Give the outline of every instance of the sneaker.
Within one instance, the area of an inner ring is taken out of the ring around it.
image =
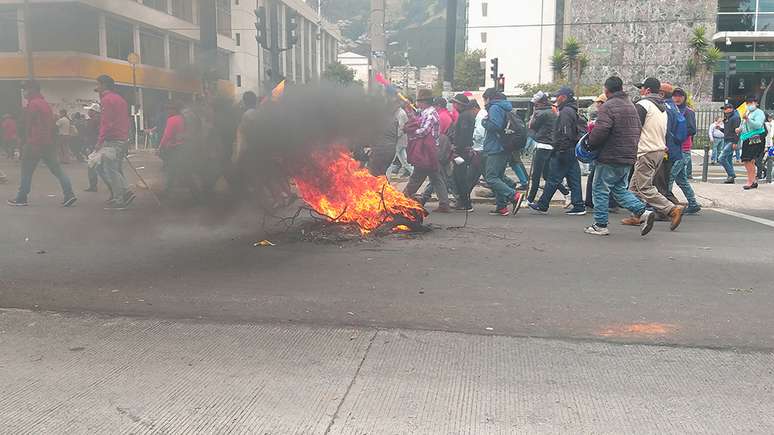
[[[527,191],[529,186],[526,184],[521,184],[516,187],[516,190],[521,191]]]
[[[510,212],[507,207],[503,207],[503,208],[491,210],[488,214],[494,216],[506,216],[510,215]]]
[[[684,208],[680,206],[676,206],[672,211],[669,216],[671,221],[670,230],[673,231],[677,229],[681,223],[683,215]]]
[[[593,224],[585,229],[584,233],[594,235],[605,236],[609,235],[609,229],[606,227],[600,227],[596,224]]]
[[[729,177],[722,183],[725,184],[734,184],[735,182],[735,178],[731,177]]]
[[[524,194],[518,191],[517,191],[514,196],[513,201],[512,200],[513,204],[512,214],[515,215],[517,214],[521,207],[524,199]]]
[[[548,214],[548,210],[547,209],[545,210],[541,209],[537,203],[531,203],[533,204],[529,204],[529,207],[535,212],[539,214]]]
[[[28,204],[27,200],[13,199],[7,201],[7,204],[11,206],[28,206]]]
[[[647,235],[652,229],[654,225],[655,221],[655,212],[647,210],[639,217],[641,224],[641,236]]]
[[[73,195],[70,196],[65,198],[61,205],[64,207],[71,207],[77,200],[77,198]]]
[[[701,210],[701,208],[698,204],[696,205],[687,207],[684,211],[683,213],[687,215],[694,215],[698,214]]]
[[[566,211],[565,214],[569,216],[582,216],[587,214],[587,212],[585,208],[573,208],[573,209]]]
[[[124,194],[123,200],[124,206],[128,206],[133,202],[136,197],[135,193],[129,190]]]

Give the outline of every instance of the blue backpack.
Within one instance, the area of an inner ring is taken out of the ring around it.
[[[666,143],[670,160],[671,159],[679,160],[682,159],[682,144],[688,138],[687,121],[684,115],[673,102],[666,100],[665,104],[667,108],[666,112],[668,116]]]

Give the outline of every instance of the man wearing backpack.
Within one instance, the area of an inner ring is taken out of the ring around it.
[[[578,141],[586,132],[588,122],[579,115],[574,93],[569,87],[562,87],[556,95],[556,103],[560,114],[554,126],[553,139],[554,154],[550,162],[548,180],[542,195],[537,202],[528,206],[539,213],[544,214],[548,212],[549,204],[563,178],[567,178],[571,195],[572,208],[564,213],[568,215],[579,216],[587,214],[582,194],[580,166],[575,156],[575,147]]]
[[[685,210],[685,214],[696,214],[701,210],[692,187],[689,182],[689,167],[691,160],[691,151],[693,143],[693,137],[696,133],[696,117],[694,112],[686,103],[687,96],[685,91],[680,88],[676,88],[672,94],[672,99],[678,110],[683,115],[686,122],[687,130],[687,136],[681,145],[682,159],[673,161],[668,187],[670,193],[675,182],[678,185],[687,199],[688,206]]]
[[[648,78],[643,83],[636,85],[640,90],[641,99],[635,104],[642,127],[630,190],[659,213],[670,217],[671,223],[670,229],[673,231],[680,225],[684,208],[675,205],[662,195],[653,184],[654,177],[659,168],[663,164],[668,130],[668,118],[667,109],[661,94],[661,82],[655,78]],[[626,225],[641,226],[641,216],[634,215],[623,220],[622,224]]]
[[[681,162],[683,158],[682,147],[682,143],[687,136],[687,121],[683,113],[678,108],[672,99],[673,87],[671,84],[661,82],[661,95],[666,108],[667,118],[666,152],[667,156],[657,170],[653,183],[660,194],[676,205],[680,204],[678,198],[672,193],[669,182],[671,175],[673,166]],[[663,220],[669,220],[663,215],[659,214],[658,219]]]
[[[505,179],[505,171],[509,157],[509,153],[506,149],[505,142],[505,131],[508,124],[508,115],[513,108],[510,102],[506,101],[504,94],[494,88],[488,88],[483,95],[488,116],[481,122],[486,132],[483,151],[486,156],[485,173],[485,179],[495,194],[496,202],[496,208],[489,214],[504,216],[517,213],[522,201],[522,194],[509,186]],[[512,212],[507,209],[509,204],[513,205]]]

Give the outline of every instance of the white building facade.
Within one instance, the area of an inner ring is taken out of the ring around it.
[[[557,0],[468,0],[466,50],[484,49],[486,53],[485,61],[486,87],[492,87],[494,83],[490,77],[490,59],[499,58],[499,73],[505,75],[506,82],[505,93],[511,94],[520,92],[516,85],[523,83],[544,83],[552,81],[552,75],[549,58],[554,51],[557,42],[556,27]]]
[[[359,80],[363,82],[365,88],[367,88],[369,80],[369,59],[365,56],[360,55],[352,52],[346,52],[338,55],[338,62],[354,71],[355,75],[355,80]]]

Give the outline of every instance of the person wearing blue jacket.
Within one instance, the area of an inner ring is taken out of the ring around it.
[[[513,109],[512,104],[505,99],[505,95],[494,88],[488,88],[483,95],[488,116],[481,122],[486,132],[483,151],[486,156],[485,173],[485,179],[495,194],[496,202],[496,208],[489,213],[493,215],[507,216],[512,213],[508,208],[509,203],[513,205],[512,214],[517,213],[521,204],[522,194],[510,186],[505,180],[505,172],[509,159],[509,154],[505,149],[503,141],[504,131],[508,123],[507,115]]]

